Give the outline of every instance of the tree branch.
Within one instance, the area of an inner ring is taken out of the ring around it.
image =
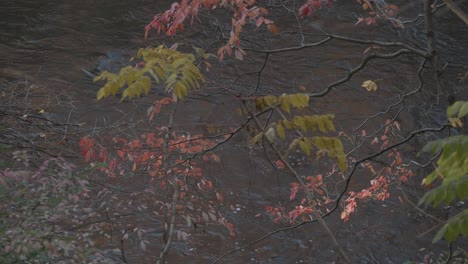
[[[416,136],[420,134],[431,132],[440,132],[451,126],[448,125],[444,125],[438,128],[425,128],[413,131],[404,139],[377,152],[361,159],[355,162],[352,170],[349,172],[344,189],[343,190],[335,202],[335,207],[321,217],[324,218],[330,215],[338,209],[341,200],[348,189],[351,179],[358,165],[364,162],[374,158],[381,155],[386,152],[394,148],[406,143]],[[316,219],[312,220],[305,221],[289,227],[277,229],[243,246],[226,253],[222,255],[212,262],[211,264],[217,263],[221,260],[227,256],[243,250],[251,246],[272,236],[277,233],[291,230],[310,223],[316,222],[319,220]]]
[[[404,54],[413,54],[413,52],[407,49],[401,49],[393,53],[387,54],[381,54],[375,53],[368,55],[362,60],[361,64],[350,70],[346,76],[341,79],[334,82],[328,85],[323,91],[316,93],[305,93],[310,97],[322,97],[329,93],[333,88],[345,83],[351,79],[353,75],[360,71],[361,70],[366,66],[369,61],[376,59],[390,59],[395,58]]]
[[[449,0],[443,0],[443,1],[451,11],[457,15],[465,24],[466,25],[468,25],[468,15],[456,5],[453,1]]]

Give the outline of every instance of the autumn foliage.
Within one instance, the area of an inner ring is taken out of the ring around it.
[[[392,145],[400,135],[400,125],[396,118],[387,120],[370,136],[366,130],[353,131],[353,137],[347,135],[345,131],[337,132],[334,122],[335,116],[331,114],[303,114],[302,110],[308,107],[311,94],[303,92],[278,95],[269,94],[261,96],[253,93],[246,97],[230,94],[242,104],[241,112],[246,115],[248,121],[224,136],[224,140],[244,129],[249,131],[252,145],[268,145],[278,158],[271,163],[275,169],[289,172],[295,179],[289,185],[289,202],[265,206],[265,213],[276,223],[298,224],[309,221],[323,221],[322,216],[337,209],[341,211],[341,219],[345,222],[349,221],[360,205],[368,200],[385,201],[391,197],[390,187],[404,184],[415,175],[402,153]],[[94,168],[112,178],[140,171],[149,177],[149,183],[175,196],[172,205],[177,211],[173,210],[169,215],[181,217],[190,223],[200,221],[213,221],[226,226],[232,239],[236,238],[235,227],[215,208],[215,204],[224,205],[224,196],[215,187],[202,168],[205,162],[219,162],[220,157],[212,152],[220,141],[206,138],[202,134],[192,135],[187,132],[173,132],[170,126],[154,127],[154,132],[141,134],[139,138],[113,137],[112,148],[106,147],[91,137],[85,137],[80,141],[81,153],[87,162],[99,162]],[[156,84],[164,84],[166,92],[173,95],[155,101],[147,112],[150,121],[160,113],[164,106],[186,99],[189,91],[200,87],[206,81],[198,68],[200,62],[210,57],[205,51],[195,48],[198,57],[177,51],[177,45],[170,48],[161,45],[157,48],[140,49],[136,57],[141,60],[135,65],[123,68],[119,74],[103,73],[95,79],[107,82],[97,95],[99,99],[115,94],[123,88],[123,99],[148,94],[152,86],[151,76]],[[273,35],[281,32],[273,20],[268,19],[269,11],[255,0],[183,0],[172,4],[168,10],[155,16],[145,29],[145,39],[153,29],[159,34],[173,36],[184,31],[186,25],[195,23],[201,10],[222,9],[230,14],[229,36],[219,38],[222,42],[217,51],[217,57],[220,62],[230,55],[241,61],[248,55],[241,44],[241,35],[247,24],[256,30],[263,26]],[[356,24],[373,25],[381,21],[391,23],[395,28],[404,29],[404,24],[399,18],[399,7],[382,1],[357,0],[365,15],[358,18]],[[326,156],[333,161],[328,170],[303,176],[298,174],[285,157],[293,150],[297,150],[309,158],[322,159]],[[346,82],[373,58],[389,59],[401,55],[371,53],[374,46],[369,46],[364,53],[370,53],[358,67],[350,70],[344,81],[338,81],[313,97],[322,97],[334,87]],[[299,18],[311,17],[319,10],[330,6],[333,0],[308,0],[296,11]],[[354,190],[349,184],[356,167],[352,168],[353,164],[362,168],[358,176],[368,182],[367,187]],[[198,210],[193,205],[197,203],[191,186],[196,186],[197,191],[211,195],[210,206],[199,205]],[[365,143],[376,154],[358,161],[353,152]],[[380,80],[365,80],[361,86],[369,92],[377,92]],[[415,49],[405,44],[378,42],[387,47],[403,47],[401,54],[412,53]],[[460,116],[448,120],[455,127],[461,124]],[[342,38],[354,43],[367,44],[376,42]],[[178,238],[187,238],[187,233],[179,229]],[[345,181],[344,191],[339,192],[337,187]],[[426,59],[429,55],[424,52],[417,53]],[[378,163],[373,159],[378,156],[384,160]],[[466,109],[460,105],[459,110],[465,115]],[[346,146],[354,146],[353,150],[346,152]],[[324,34],[331,40],[335,36]],[[268,55],[265,64],[271,51],[263,50]],[[249,125],[250,120],[257,125]],[[351,168],[352,174],[346,174]]]
[[[141,134],[139,138],[128,139],[123,137],[112,137],[112,146],[110,150],[90,137],[83,137],[80,142],[81,153],[87,162],[92,162],[95,170],[108,176],[114,178],[136,173],[145,175],[149,187],[159,189],[161,193],[174,193],[173,188],[177,189],[177,200],[173,201],[177,211],[170,214],[176,214],[190,226],[198,222],[216,222],[226,227],[233,240],[236,236],[234,225],[224,218],[214,205],[224,203],[224,196],[219,192],[215,191],[212,181],[207,178],[201,165],[210,162],[219,162],[220,158],[216,153],[207,151],[216,146],[216,140],[206,138],[200,134],[191,135],[187,132],[175,132],[166,127],[155,127],[154,132]],[[211,196],[210,202],[205,201],[202,205],[197,197],[199,193],[205,193]],[[179,230],[179,237],[187,239],[188,235],[186,231]],[[164,204],[161,208],[161,214],[170,206],[160,201]],[[154,200],[163,199],[163,196],[154,196]]]

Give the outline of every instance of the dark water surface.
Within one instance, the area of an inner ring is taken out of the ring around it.
[[[130,0],[40,1],[2,0],[0,7],[0,80],[7,82],[21,77],[45,87],[54,93],[48,104],[56,117],[86,123],[86,128],[80,133],[103,136],[114,133],[124,133],[132,137],[168,122],[164,114],[149,125],[145,120],[145,111],[155,97],[119,103],[117,98],[95,103],[94,99],[99,86],[93,83],[88,74],[107,69],[114,71],[126,63],[138,48],[163,43],[182,42],[181,50],[191,51],[191,46],[206,47],[212,43],[210,21],[201,14],[202,24],[187,30],[185,34],[173,39],[162,36],[153,36],[148,40],[143,39],[144,27],[157,11],[168,7],[170,1]],[[286,202],[290,176],[274,171],[261,152],[248,146],[247,138],[236,137],[231,144],[218,152],[223,160],[221,164],[209,166],[207,170],[215,180],[216,187],[225,193],[226,203],[234,205],[235,211],[225,210],[226,217],[237,227],[238,239],[232,242],[225,229],[213,225],[194,232],[189,242],[175,242],[167,263],[209,263],[217,256],[243,245],[279,227],[265,215],[256,216],[264,207],[282,199]],[[360,207],[359,212],[343,225],[338,214],[333,214],[327,220],[338,239],[355,263],[402,263],[407,260],[421,261],[427,252],[424,248],[440,251],[444,244],[431,245],[432,234],[417,236],[434,225],[403,199],[397,189],[392,198],[384,202],[370,202]],[[335,113],[338,130],[350,132],[368,116],[384,110],[389,103],[398,101],[399,92],[414,90],[419,84],[415,74],[419,61],[415,56],[397,59],[398,64],[377,61],[372,63],[370,68],[355,76],[352,81],[334,90],[326,98],[311,99],[312,113]],[[366,47],[334,41],[334,45],[278,55],[272,55],[262,74],[259,93],[295,92],[301,84],[310,92],[320,91],[329,83],[344,76],[349,69],[359,64]],[[327,263],[340,262],[326,233],[316,224],[309,224],[294,230],[279,233],[242,251],[225,258],[221,263]],[[402,37],[420,45],[424,35],[420,25],[399,33],[387,25],[381,29],[353,26],[359,11],[353,4],[342,4],[340,0],[331,10],[323,10],[322,15],[303,23],[302,30],[317,33],[319,28],[353,37],[398,40]],[[205,132],[207,123],[234,127],[241,119],[233,113],[237,106],[222,96],[213,96],[181,105],[175,117],[175,128]],[[432,83],[426,86],[426,92],[408,101],[407,110],[399,118],[404,132],[427,125],[438,125],[444,117],[445,97],[450,93],[466,96],[466,88],[455,79],[457,71],[444,76],[450,86],[440,94],[441,105],[434,104],[437,89]],[[456,64],[468,62],[466,27],[449,12],[443,11],[437,21],[439,40],[436,44],[448,61]],[[216,66],[206,77],[214,79],[208,86],[228,86],[238,74],[260,68],[263,57],[253,55],[242,62],[234,63],[230,58]],[[298,45],[300,38],[286,31],[298,31],[293,14],[289,14],[277,22],[283,32],[283,38],[279,39],[264,30],[248,37],[249,41],[262,43],[270,48]],[[145,225],[156,230],[148,236],[154,236],[148,252],[144,252],[132,245],[127,251],[129,263],[151,263],[151,256],[158,256],[162,243],[157,226]],[[378,93],[369,94],[359,86],[367,79],[383,79]],[[235,91],[244,92],[251,90],[257,78],[246,76],[231,88]],[[327,167],[310,161],[301,169],[301,173],[311,175],[320,167]],[[352,190],[359,190],[368,184],[368,177],[361,176]],[[420,194],[415,184],[406,190],[414,202]],[[286,11],[277,9],[272,12],[272,17],[276,17]],[[107,242],[102,248],[112,249],[117,246]],[[427,109],[426,115],[418,114],[420,109]],[[151,96],[162,94],[158,89]],[[309,42],[318,38],[306,37]]]

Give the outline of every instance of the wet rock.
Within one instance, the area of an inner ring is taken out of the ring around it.
[[[130,61],[131,56],[128,52],[124,51],[109,51],[104,54],[106,55],[99,56],[97,62],[93,66],[88,69],[81,69],[85,74],[93,78],[103,72],[106,71],[113,73],[118,73],[122,67],[128,66],[130,64],[129,59]]]

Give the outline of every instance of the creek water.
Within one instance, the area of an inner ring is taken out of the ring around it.
[[[163,91],[157,89],[146,98],[121,102],[116,98],[98,102],[94,100],[99,85],[92,82],[89,74],[106,69],[114,71],[126,63],[138,48],[151,45],[181,43],[180,50],[192,52],[191,46],[207,47],[214,41],[212,37],[214,18],[221,18],[223,14],[214,12],[212,19],[205,14],[200,15],[201,22],[174,38],[152,35],[148,40],[144,39],[144,27],[154,14],[168,7],[171,1],[131,0],[37,1],[15,0],[2,0],[0,8],[0,70],[2,80],[25,78],[47,89],[53,95],[45,104],[56,118],[86,124],[80,135],[96,135],[103,137],[108,134],[119,133],[135,136],[167,123],[167,116],[163,115],[151,123],[146,122],[146,110],[157,95],[163,95]],[[290,177],[281,172],[275,171],[260,151],[249,146],[247,137],[238,136],[228,145],[217,152],[223,161],[217,165],[207,165],[206,171],[215,181],[216,188],[225,194],[226,203],[234,205],[235,210],[224,210],[226,218],[236,226],[238,238],[232,241],[225,229],[212,224],[194,232],[188,242],[175,242],[168,258],[168,263],[208,263],[218,256],[256,239],[280,227],[264,214],[260,214],[266,205],[287,200]],[[429,251],[441,252],[444,243],[431,245],[432,233],[418,237],[435,224],[405,201],[399,190],[394,190],[392,197],[384,202],[368,202],[344,225],[337,212],[326,219],[339,242],[355,263],[402,263],[408,260],[421,261]],[[419,84],[416,73],[420,60],[412,56],[396,59],[397,63],[382,61],[372,62],[370,67],[357,75],[349,82],[335,89],[324,98],[311,99],[311,113],[334,113],[338,130],[350,132],[368,116],[383,111],[390,104],[397,101],[401,92],[414,90]],[[298,86],[304,86],[308,92],[321,91],[327,84],[345,76],[348,70],[360,63],[366,46],[334,41],[332,45],[293,52],[272,55],[262,73],[257,93],[262,94],[300,91]],[[299,29],[295,16],[281,8],[274,8],[271,15],[282,31],[279,37],[253,27],[246,29],[255,33],[247,36],[248,41],[271,48],[300,44],[297,31],[320,33],[320,29],[356,38],[370,38],[408,41],[417,45],[424,45],[424,35],[421,25],[412,26],[400,32],[387,25],[380,27],[354,26],[355,20],[362,12],[352,4],[339,1],[331,9],[318,12],[313,18],[303,21]],[[340,263],[338,255],[325,231],[318,224],[313,223],[285,232],[280,232],[241,251],[224,258],[220,263]],[[399,119],[404,133],[423,126],[438,125],[444,117],[445,98],[449,93],[466,100],[466,87],[456,79],[457,71],[453,70],[442,77],[447,85],[446,90],[437,92],[437,86],[428,83],[420,95],[409,99],[405,111],[400,114]],[[206,97],[202,90],[178,108],[174,120],[176,128],[206,133],[208,123],[226,127],[237,125],[242,118],[232,113],[238,106],[222,95]],[[442,10],[436,16],[437,46],[443,57],[453,64],[461,64],[468,61],[466,28],[450,11]],[[209,90],[230,85],[238,74],[257,70],[262,64],[263,56],[250,54],[242,63],[227,59],[221,63],[213,62],[213,71],[206,73]],[[152,257],[159,255],[163,242],[155,239],[145,252],[132,245],[126,250],[128,263],[152,263]],[[247,75],[231,87],[234,92],[247,94],[255,89],[256,75]],[[305,160],[299,171],[305,175],[312,175],[328,165]],[[367,79],[382,80],[377,93],[371,94],[359,87]],[[421,194],[416,179],[413,184],[404,188],[413,202]],[[369,179],[363,176],[355,181],[351,189],[358,191],[368,185]],[[411,8],[418,8],[420,3],[413,3],[401,11],[411,19]],[[421,145],[410,145],[405,151],[413,155]],[[377,123],[370,123],[364,127],[370,130],[377,128]],[[106,242],[103,248],[112,249],[119,246]],[[306,35],[306,41],[316,41],[321,38]],[[386,120],[391,115],[383,115],[378,121]],[[272,7],[280,1],[271,1]],[[298,156],[296,164],[304,157]]]

